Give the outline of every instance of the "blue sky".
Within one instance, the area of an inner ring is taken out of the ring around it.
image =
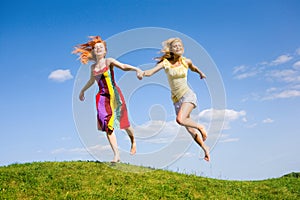
[[[253,180],[277,177],[293,171],[300,171],[299,147],[300,137],[298,127],[300,112],[300,52],[299,1],[288,0],[284,1],[236,1],[232,0],[220,1],[170,1],[85,1],[81,0],[69,1],[23,1],[0,2],[0,45],[1,97],[0,102],[1,116],[0,165],[37,161],[86,160],[96,159],[86,151],[84,138],[75,123],[73,109],[73,92],[76,81],[84,75],[83,69],[75,55],[70,54],[76,44],[85,42],[88,35],[101,35],[103,39],[110,39],[114,36],[125,31],[147,27],[156,27],[175,31],[184,34],[202,46],[213,61],[219,72],[223,82],[226,95],[226,102],[224,126],[220,137],[212,143],[211,162],[207,163],[200,159],[201,151],[192,141],[182,158],[165,167],[170,170],[197,174],[209,177],[225,179]],[[168,141],[172,140],[172,131],[181,130],[174,121],[174,111],[166,88],[149,85],[137,90],[127,102],[131,120],[135,126],[136,134],[142,138],[141,132],[146,135],[151,133],[155,127],[164,124],[166,129],[163,136],[146,141],[141,141],[136,159],[160,148],[159,143],[164,139]],[[212,114],[211,95],[207,88],[213,79],[208,77],[206,82],[199,80],[195,74],[189,73],[189,82],[198,96],[198,107],[192,115],[205,124]],[[157,55],[155,49],[145,49],[141,51],[131,52],[116,58],[121,61],[142,67],[152,62]],[[110,161],[111,152],[102,133],[98,133],[99,141],[90,152],[100,152],[104,161]],[[117,132],[120,148],[128,150],[128,140],[123,132]],[[135,75],[116,70],[116,75],[122,89],[122,80]],[[92,106],[94,90],[90,89],[90,101],[75,105]],[[135,164],[135,157],[128,157],[124,151],[123,161]],[[198,66],[206,72],[210,71],[199,61]],[[134,79],[132,84],[143,84],[145,80],[139,82]],[[112,55],[118,48],[108,49]],[[194,50],[186,48],[186,55]],[[149,127],[149,119],[156,122]],[[168,159],[165,153],[161,160]]]

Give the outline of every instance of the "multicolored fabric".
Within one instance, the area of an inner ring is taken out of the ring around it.
[[[130,125],[128,118],[127,110],[124,98],[122,93],[120,89],[116,84],[114,77],[114,72],[112,68],[107,67],[99,73],[94,71],[94,75],[99,87],[99,91],[96,96],[97,119],[98,121],[98,129],[102,131],[109,132],[113,131],[115,129],[124,129],[129,127]]]

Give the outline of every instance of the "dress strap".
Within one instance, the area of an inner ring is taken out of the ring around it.
[[[163,65],[164,69],[169,69],[171,65],[171,63],[166,59],[165,59],[161,62],[163,62]]]
[[[187,68],[188,68],[188,65],[186,61],[186,58],[182,56],[181,59],[181,61],[184,67]]]

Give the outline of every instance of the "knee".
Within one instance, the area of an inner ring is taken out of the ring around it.
[[[184,120],[181,115],[177,115],[176,120],[176,122],[180,125],[184,125]]]
[[[187,130],[194,139],[197,137],[197,133],[198,133],[196,129],[188,127]]]

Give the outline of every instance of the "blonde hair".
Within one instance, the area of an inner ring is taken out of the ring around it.
[[[162,48],[160,52],[164,54],[160,57],[157,57],[156,59],[158,62],[159,63],[163,61],[164,59],[168,59],[168,60],[172,59],[174,55],[170,50],[172,46],[173,43],[176,42],[180,42],[183,46],[182,40],[179,38],[170,38],[168,39],[163,42],[162,43],[163,48]]]
[[[93,59],[93,55],[92,52],[94,48],[95,44],[100,43],[101,43],[104,45],[106,52],[107,50],[106,42],[103,40],[102,40],[100,36],[89,36],[90,40],[86,43],[77,45],[78,46],[74,47],[76,49],[72,51],[72,54],[79,54],[79,58],[77,59],[80,59],[81,63],[86,64],[87,64],[89,60]]]

